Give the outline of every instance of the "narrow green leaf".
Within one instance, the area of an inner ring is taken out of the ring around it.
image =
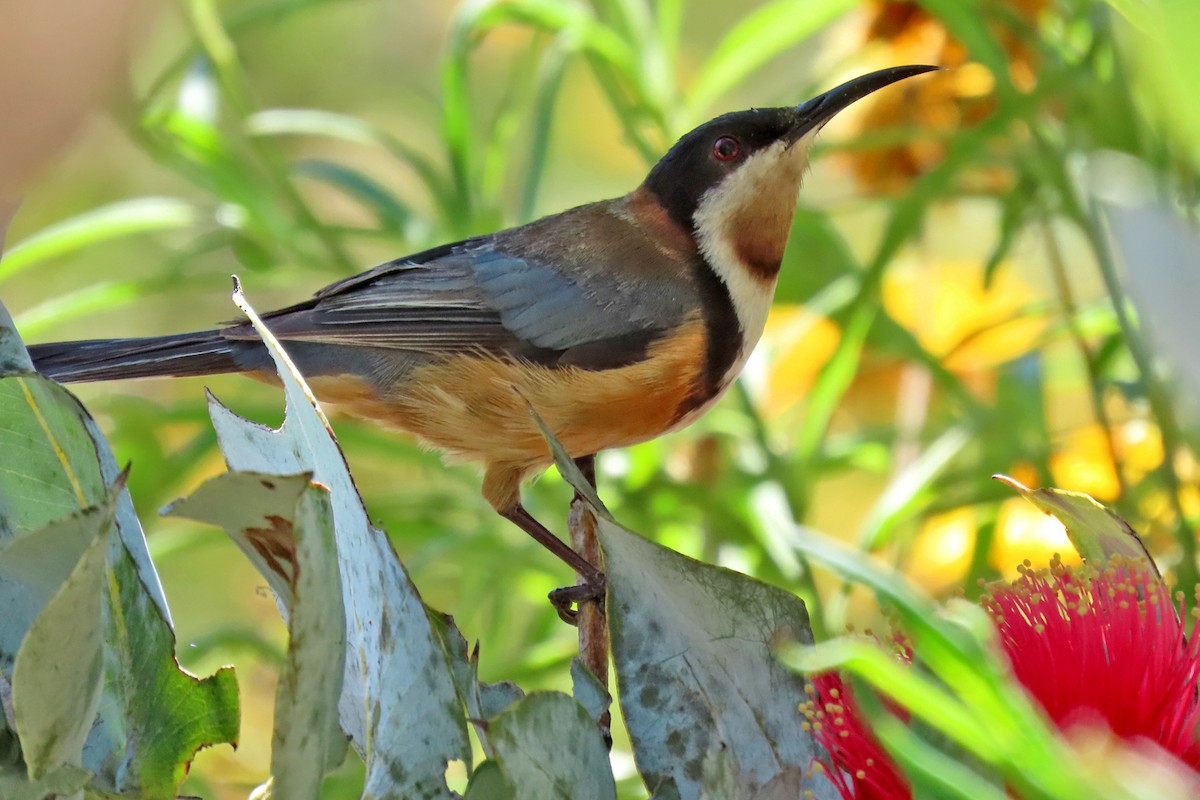
[[[914,513],[915,509],[929,496],[934,482],[973,439],[971,432],[965,427],[957,426],[949,429],[921,451],[920,455],[895,476],[868,513],[859,535],[860,544],[866,551],[876,550],[889,542],[892,533],[900,522]]]
[[[6,252],[0,264],[0,278],[8,278],[32,266],[76,250],[116,238],[159,230],[181,229],[195,226],[202,219],[199,210],[192,204],[181,199],[166,197],[144,197],[115,202],[83,213],[53,225],[19,242]]]
[[[314,158],[300,161],[293,166],[294,172],[298,175],[322,181],[338,188],[361,202],[375,214],[381,227],[402,233],[411,215],[411,210],[397,199],[389,190],[363,173],[341,164],[327,160]]]
[[[874,643],[842,636],[811,648],[792,646],[780,651],[783,661],[798,672],[812,674],[844,669],[851,670],[942,733],[976,753],[986,752],[995,745],[984,723],[934,679],[923,674]]]
[[[448,211],[449,190],[444,175],[425,153],[404,143],[387,133],[356,117],[315,109],[264,109],[246,118],[244,125],[248,134],[258,136],[304,135],[326,137],[381,148],[408,165],[416,172],[433,196],[441,205],[443,212]]]
[[[855,5],[854,0],[772,0],[747,14],[720,41],[694,81],[689,92],[687,125],[695,124],[705,117],[709,108],[726,93],[773,58],[808,38]]]
[[[133,304],[145,295],[145,285],[132,281],[123,282],[102,281],[50,297],[41,303],[20,313],[20,327],[28,337],[39,338],[67,319],[79,317],[100,311]]]

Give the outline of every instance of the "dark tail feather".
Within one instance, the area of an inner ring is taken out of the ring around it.
[[[235,356],[247,349],[248,342],[234,342],[223,337],[219,330],[158,337],[123,339],[74,341],[33,345],[28,348],[36,369],[41,373],[60,382],[82,382],[165,376],[195,376],[244,371]]]

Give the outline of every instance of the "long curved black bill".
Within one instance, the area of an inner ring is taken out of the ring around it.
[[[908,65],[888,68],[857,77],[807,101],[796,107],[797,121],[787,137],[789,142],[794,142],[831,119],[836,114],[860,99],[878,90],[901,80],[942,68],[928,65]]]

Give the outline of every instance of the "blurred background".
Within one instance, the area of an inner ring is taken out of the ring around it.
[[[849,110],[828,127],[803,190],[769,328],[742,381],[710,415],[686,431],[600,459],[600,493],[622,523],[673,548],[792,589],[806,599],[818,639],[881,622],[871,597],[807,566],[790,544],[812,527],[870,550],[937,596],[977,595],[979,583],[1071,551],[1060,526],[990,478],[993,473],[1089,493],[1126,517],[1180,587],[1196,584],[1197,431],[1176,352],[1193,351],[1192,287],[1162,273],[1143,213],[1186,239],[1198,196],[1200,6],[1188,0],[770,0],[753,4],[699,0],[438,0],[192,0],[108,3],[103,14],[78,0],[61,0],[0,10],[0,221],[19,204],[0,266],[0,293],[27,341],[154,334],[204,328],[234,316],[228,275],[236,272],[259,311],[303,299],[319,286],[384,260],[631,190],[678,135],[725,110],[796,103],[862,71],[925,62],[951,69],[896,85]],[[286,641],[269,591],[222,532],[155,515],[159,508],[224,468],[205,412],[204,387],[245,416],[275,425],[283,418],[280,392],[241,378],[216,378],[77,386],[124,463],[176,621],[181,663],[199,673],[235,663],[245,708],[240,748],[202,751],[183,790],[207,798],[241,798],[267,774],[275,675]],[[480,641],[482,678],[564,688],[576,638],[545,602],[547,591],[572,581],[561,565],[487,507],[473,466],[448,467],[405,437],[334,415],[334,426],[367,502],[429,604],[453,615],[468,639]],[[526,490],[529,510],[563,533],[570,492],[553,472]],[[624,797],[645,797],[619,734],[614,758]],[[357,797],[355,755],[327,784],[329,798]],[[1186,246],[1175,262],[1198,264]],[[1139,275],[1159,278],[1142,294]]]

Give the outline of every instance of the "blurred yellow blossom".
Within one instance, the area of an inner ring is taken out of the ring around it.
[[[837,347],[841,335],[839,327],[825,316],[815,313],[801,305],[780,305],[772,310],[760,347],[770,355],[770,367],[762,409],[766,415],[775,416],[792,408],[804,399],[816,378]]]
[[[977,515],[973,507],[960,507],[948,512],[932,516],[925,520],[913,543],[905,571],[917,583],[932,593],[942,591],[960,582],[969,568],[978,524]]]
[[[1084,492],[1101,501],[1110,501],[1120,497],[1120,482],[1113,463],[1106,433],[1102,425],[1091,423],[1077,429],[1062,438],[1050,458],[1050,467],[1055,485],[1074,491]]]
[[[947,134],[960,128],[977,124],[993,112],[995,104],[991,91],[996,79],[985,65],[972,61],[966,46],[915,0],[872,0],[866,4],[864,37],[866,46],[882,47],[881,63],[929,63],[951,68],[946,72],[930,76],[925,80],[902,86],[873,102],[857,118],[861,132],[917,128],[933,135],[883,148],[872,148],[850,155],[856,177],[865,187],[877,192],[898,192],[942,159],[946,149],[936,134]],[[1007,57],[1009,77],[1018,90],[1029,91],[1036,83],[1039,55],[1025,29],[1036,26],[1039,15],[1050,5],[1049,0],[1009,0],[1003,4],[1003,13],[987,14],[988,27]],[[1002,191],[1011,184],[1011,176],[1002,168],[981,168],[963,177],[984,190]]]
[[[946,368],[959,372],[989,368],[1028,352],[1036,345],[1046,325],[1044,318],[1022,312],[1037,297],[1034,289],[1014,270],[1001,269],[997,272],[990,288],[985,288],[977,264],[943,260],[928,265],[898,264],[888,272],[883,281],[883,303],[897,321],[913,332],[922,345],[933,354],[943,358]]]

